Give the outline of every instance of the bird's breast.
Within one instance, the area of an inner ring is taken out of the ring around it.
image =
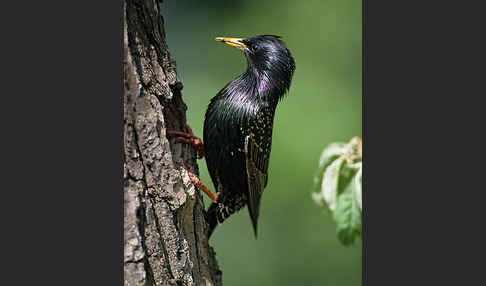
[[[246,136],[251,136],[255,145],[264,156],[258,159],[267,161],[270,154],[274,114],[275,108],[260,102],[240,101],[241,102],[229,101],[224,98],[217,98],[210,103],[207,110],[204,126],[204,136],[203,141],[205,146],[206,160],[207,166],[214,183],[216,185],[218,180],[224,185],[231,185],[232,190],[240,193],[244,193],[246,184],[246,169],[245,140]],[[217,181],[215,176],[219,177]]]

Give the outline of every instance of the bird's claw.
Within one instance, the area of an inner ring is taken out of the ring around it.
[[[200,189],[204,191],[213,202],[216,203],[217,201],[217,196],[210,191],[200,180],[196,175],[189,171],[188,167],[185,164],[184,160],[181,158],[179,161],[179,162],[184,169],[185,169],[188,174],[191,181],[195,187]]]
[[[204,146],[202,140],[194,135],[192,130],[189,125],[186,124],[185,127],[186,128],[188,132],[187,133],[178,131],[171,131],[167,132],[168,137],[169,136],[179,136],[176,140],[177,142],[182,143],[186,143],[191,145],[195,147],[197,151],[198,158],[202,158],[205,157]]]

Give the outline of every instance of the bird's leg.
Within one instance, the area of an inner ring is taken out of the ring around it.
[[[167,132],[168,137],[169,136],[179,136],[177,139],[178,142],[186,143],[191,145],[195,147],[197,151],[198,155],[199,158],[203,158],[205,155],[204,150],[204,146],[201,139],[197,137],[193,134],[192,130],[189,125],[186,124],[187,133],[178,131],[171,131]]]
[[[198,177],[191,172],[189,170],[185,164],[183,159],[181,159],[180,162],[182,166],[187,172],[192,183],[198,188],[202,189],[209,197],[215,204],[217,201],[216,195],[211,192],[200,180]]]

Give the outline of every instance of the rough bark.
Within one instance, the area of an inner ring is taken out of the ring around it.
[[[158,0],[125,0],[124,5],[124,25],[123,29],[124,65],[124,285],[221,285],[221,276],[213,250],[208,244],[206,224],[203,214],[204,207],[201,195],[192,185],[186,172],[179,164],[179,159],[183,159],[192,172],[197,174],[196,151],[186,144],[177,143],[174,139],[165,137],[168,130],[184,130],[186,106],[181,97],[182,86],[175,69],[175,63],[171,60],[165,38],[163,18],[160,14]]]

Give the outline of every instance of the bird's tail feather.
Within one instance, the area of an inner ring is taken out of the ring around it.
[[[230,204],[225,204],[218,202],[220,203],[212,203],[206,213],[206,220],[209,224],[208,239],[212,234],[217,225],[222,223],[229,217],[233,214],[241,209],[244,205],[244,203]]]

